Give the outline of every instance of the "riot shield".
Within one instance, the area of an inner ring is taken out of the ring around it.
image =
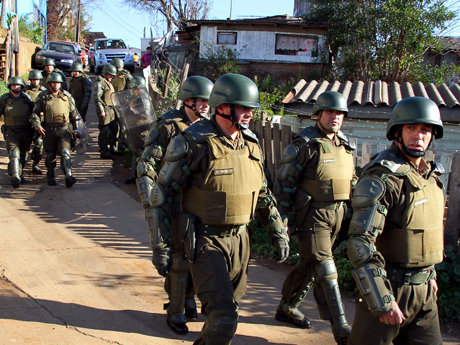
[[[81,155],[85,153],[87,149],[87,145],[89,136],[88,130],[85,123],[82,119],[81,117],[77,119],[76,124],[76,130],[78,133],[75,137],[75,147],[77,154]]]
[[[145,87],[141,87],[139,88],[122,90],[112,94],[112,101],[116,110],[124,123],[124,133],[129,149],[133,152],[142,151],[145,139],[146,139],[150,131],[156,124],[156,120],[150,98]]]

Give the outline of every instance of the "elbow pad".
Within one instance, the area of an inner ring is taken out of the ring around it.
[[[185,173],[185,174],[189,175],[191,173],[186,165],[182,166],[183,160],[180,159],[185,156],[189,149],[188,141],[181,135],[179,135],[172,140],[168,146],[164,158],[164,165],[159,173],[159,182],[166,185],[173,185],[174,189],[179,189],[177,183]]]
[[[282,154],[281,161],[281,166],[279,170],[278,177],[281,180],[287,180],[290,176],[294,175],[295,170],[303,170],[303,168],[298,164],[296,159],[298,155],[299,151],[298,147],[292,143],[286,147]]]

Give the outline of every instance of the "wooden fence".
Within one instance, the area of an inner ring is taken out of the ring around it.
[[[435,155],[432,151],[427,151],[427,160],[438,160],[444,167],[446,172],[441,178],[444,184],[445,188],[444,192],[446,197],[448,209],[445,225],[445,245],[452,245],[460,258],[460,246],[458,246],[460,219],[460,153]],[[265,163],[273,181],[275,179],[281,164],[281,155],[284,149],[289,145],[296,133],[293,132],[291,126],[274,123],[272,124],[267,121],[252,121],[250,127],[251,130],[256,133],[263,151]],[[387,148],[387,143],[377,144],[377,152],[372,152],[372,143],[364,141],[361,146],[361,150],[355,150],[355,166],[362,167],[368,163],[372,155]],[[349,140],[356,143],[359,141],[351,136]],[[358,156],[358,152],[361,152],[361,156]]]

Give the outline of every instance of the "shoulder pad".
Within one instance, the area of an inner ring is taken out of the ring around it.
[[[247,129],[245,130],[243,130],[242,133],[244,138],[249,140],[250,141],[258,143],[259,141],[257,137],[251,130]]]
[[[29,100],[31,100],[31,98],[27,93],[23,92],[21,92],[20,96],[21,96]]]
[[[184,156],[188,151],[189,147],[188,142],[184,137],[183,135],[178,135],[172,140],[170,142],[166,150],[165,157],[164,155],[164,160],[168,162],[174,162],[178,160]]]
[[[352,208],[363,208],[371,206],[377,203],[378,200],[382,198],[385,192],[385,186],[382,180],[374,176],[370,175],[364,175],[358,182],[353,193],[352,202]]]
[[[299,137],[303,139],[307,142],[313,139],[319,132],[320,131],[316,128],[317,127],[309,126],[305,128],[295,137]]]
[[[102,82],[100,81],[104,80],[103,76],[99,75],[96,79],[97,82]]]
[[[62,90],[63,94],[69,98],[72,98],[72,96],[68,91],[64,90]]]
[[[441,163],[437,162],[432,162],[433,166],[433,168],[432,173],[437,174],[435,175],[439,176],[445,173],[445,169]]]
[[[206,119],[202,119],[204,120],[197,121],[183,131],[193,140],[191,141],[202,142],[206,141],[211,138],[217,136],[218,133],[212,122]]]
[[[41,85],[40,84],[39,88],[42,92],[43,91],[47,90],[46,87],[45,87]]]
[[[144,147],[146,147],[153,143],[155,141],[156,141],[159,136],[160,132],[158,128],[157,127],[153,127],[150,131],[147,138],[146,139],[144,143]]]
[[[389,170],[393,173],[402,176],[407,175],[412,169],[411,167],[403,157],[399,157],[396,155],[394,150],[387,149],[380,152],[374,160],[367,165],[363,171],[365,172],[373,167],[380,166],[384,167]]]
[[[281,163],[283,164],[288,163],[290,162],[296,158],[299,152],[299,150],[297,146],[291,143],[283,150],[281,159]]]
[[[351,150],[356,150],[356,143],[354,142],[349,142],[348,138],[343,132],[339,130],[336,135],[340,140],[344,142],[344,146]]]
[[[172,109],[163,114],[160,118],[160,119],[165,121],[166,123],[175,122],[179,122],[183,120],[183,118],[182,114],[179,110],[175,109]]]
[[[4,100],[10,98],[10,92],[8,92],[4,94],[0,97],[1,100]]]

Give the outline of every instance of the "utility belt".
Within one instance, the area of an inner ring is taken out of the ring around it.
[[[326,201],[322,202],[313,200],[310,201],[310,206],[315,208],[322,209],[336,210],[342,207],[344,203],[343,201]]]
[[[387,263],[386,267],[387,277],[390,281],[398,282],[402,283],[406,285],[419,285],[436,278],[436,272],[435,268],[431,266],[423,268],[405,268],[392,264]]]
[[[203,224],[199,221],[197,221],[196,226],[196,230],[197,234],[204,236],[214,236],[227,237],[236,236],[242,233],[246,230],[247,225],[228,225],[224,226],[206,225]]]

